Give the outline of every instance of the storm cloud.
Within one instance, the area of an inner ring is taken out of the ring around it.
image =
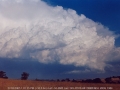
[[[55,6],[55,7],[47,5],[45,2],[38,0],[0,0],[0,57],[3,58],[31,58],[34,60],[38,60],[39,62],[47,64],[57,62],[64,65],[75,65],[76,67],[85,66],[91,69],[95,69],[104,71],[104,69],[107,65],[107,61],[108,62],[120,59],[120,49],[119,47],[115,47],[115,43],[116,35],[106,27],[103,25],[88,18],[84,15],[83,14],[79,15],[77,14],[75,10],[69,9],[64,9],[63,7],[59,6]]]

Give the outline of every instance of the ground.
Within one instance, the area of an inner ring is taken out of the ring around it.
[[[0,90],[119,90],[120,88],[120,84],[104,84],[96,83],[98,84],[94,83],[83,83],[69,82],[65,82],[49,81],[42,81],[26,80],[20,80],[4,79],[0,79]]]

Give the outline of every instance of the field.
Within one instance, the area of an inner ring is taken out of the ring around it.
[[[0,79],[0,90],[120,90],[120,84],[101,84],[91,83],[93,84],[88,83],[84,83],[68,82],[62,82],[50,81],[52,82],[48,81],[40,81],[24,80],[18,80],[4,79]]]

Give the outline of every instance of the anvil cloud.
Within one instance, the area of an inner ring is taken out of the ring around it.
[[[39,62],[44,63],[52,63],[57,62],[61,64],[67,65],[71,64],[79,67],[80,66],[85,66],[90,68],[91,69],[104,70],[107,64],[105,63],[114,60],[116,60],[120,58],[120,49],[119,47],[115,47],[115,41],[116,35],[106,27],[88,18],[84,15],[83,14],[79,15],[74,10],[70,9],[64,9],[63,7],[59,6],[54,7],[52,6],[47,5],[45,2],[37,0],[0,0],[0,57],[5,58],[31,58],[35,60],[39,60]]]

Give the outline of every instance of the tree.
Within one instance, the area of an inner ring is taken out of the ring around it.
[[[100,78],[96,78],[92,80],[94,81],[92,82],[97,83],[102,83],[102,82]]]
[[[65,78],[67,79],[65,80],[69,82],[71,80],[69,78]]]
[[[29,75],[28,73],[24,72],[21,74],[21,80],[27,80]]]
[[[0,71],[0,78],[7,78],[5,79],[9,78],[6,76],[6,72],[2,71]]]
[[[57,79],[57,83],[58,82],[61,80]]]
[[[84,81],[87,83],[93,83],[93,80],[92,79],[88,79]]]
[[[105,79],[106,83],[111,83],[112,81],[111,82],[111,77],[109,77]]]

